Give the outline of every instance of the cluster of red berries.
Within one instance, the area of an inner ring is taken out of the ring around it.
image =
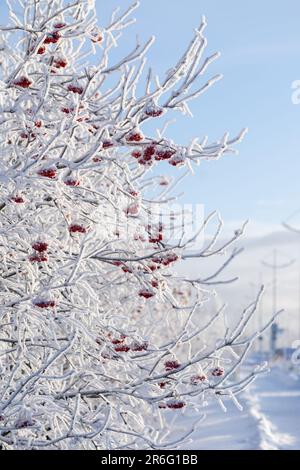
[[[68,85],[68,91],[75,93],[73,94],[79,94],[80,96],[83,92],[83,88],[80,86],[72,84]]]
[[[55,60],[54,61],[53,66],[58,69],[61,68],[65,68],[68,64],[67,60],[63,58],[59,58]]]
[[[129,345],[124,343],[126,342],[127,336],[121,334],[119,338],[115,338],[110,335],[108,335],[111,343],[115,346],[114,348],[115,352],[124,352],[126,353],[130,351],[137,352],[147,351],[147,350],[149,346],[147,342],[140,342],[134,341]]]
[[[77,224],[73,224],[69,226],[69,232],[72,233],[82,233],[82,234],[87,232],[87,230],[84,226]]]
[[[34,426],[36,421],[28,419],[24,419],[17,422],[15,426],[16,426],[17,429],[22,429]]]
[[[136,198],[139,197],[140,193],[139,195],[139,192],[132,189],[127,192],[131,195],[131,196]]]
[[[132,131],[134,132],[130,132],[126,137],[126,141],[130,143],[135,143],[140,142],[144,139],[143,135],[140,132],[136,131]]]
[[[75,179],[69,178],[65,180],[64,179],[64,184],[71,187],[76,187],[80,186],[80,181]]]
[[[149,299],[155,296],[155,293],[152,291],[148,289],[143,289],[141,290],[140,290],[138,295],[141,297],[142,297],[148,300]]]
[[[124,263],[120,261],[114,261],[112,264],[117,267],[121,267],[124,272],[127,273],[131,273],[133,272],[131,268]]]
[[[61,37],[61,35],[58,31],[54,31],[52,32],[47,34],[47,35],[44,41],[44,44],[57,44]]]
[[[211,372],[212,376],[215,377],[222,377],[224,375],[225,371],[224,369],[220,367],[218,367],[214,368]]]
[[[36,263],[48,262],[48,255],[47,257],[48,244],[45,242],[39,241],[32,244],[32,249],[35,250],[35,253],[29,257],[29,261],[33,263],[38,262]]]
[[[48,262],[48,260],[49,260],[47,255],[43,253],[39,254],[40,253],[32,255],[29,257],[29,261],[32,263],[37,263]]]
[[[113,349],[117,352],[124,352],[126,353],[130,351],[137,352],[147,351],[148,346],[146,343],[140,344],[135,343],[135,345],[131,346],[126,345],[124,344],[118,345]]]
[[[147,351],[149,344],[146,342],[139,343],[137,342],[133,342],[130,347],[133,352],[138,352]]]
[[[153,164],[154,160],[157,161],[170,160],[170,164],[172,160],[173,161],[172,157],[173,157],[177,151],[169,147],[164,148],[158,147],[154,144],[146,146],[144,150],[134,150],[131,154],[133,158],[137,159],[138,163],[142,165],[149,165]]]
[[[157,279],[153,279],[151,282],[152,287],[154,288],[158,288],[159,286],[159,281]]]
[[[56,306],[56,302],[53,300],[36,300],[35,302],[34,300],[34,305],[42,309],[50,308],[54,308]]]
[[[43,177],[51,179],[55,179],[57,175],[57,172],[55,168],[46,168],[38,171],[38,175]]]
[[[158,269],[163,266],[163,267],[167,267],[179,260],[179,256],[175,253],[171,252],[165,255],[153,257],[152,260],[154,264],[149,265],[150,269],[154,271]]]
[[[32,85],[32,81],[27,77],[25,76],[23,76],[17,79],[13,82],[15,86],[17,86],[23,88],[28,88]]]
[[[60,109],[62,110],[61,111],[66,114],[70,114],[70,113],[74,112],[74,108],[68,108],[64,107]]]
[[[16,196],[11,197],[11,200],[17,204],[21,204],[25,203],[25,199],[21,196],[20,195],[16,195]]]
[[[38,241],[38,242],[33,243],[32,248],[36,251],[40,253],[44,252],[48,250],[48,244],[45,242]]]
[[[164,363],[166,371],[170,371],[175,370],[181,367],[181,364],[176,360],[169,360]]]
[[[43,45],[39,47],[37,51],[37,54],[41,55],[45,54],[46,50],[46,47]]]
[[[203,374],[197,374],[199,375],[195,375],[190,378],[190,381],[192,385],[198,385],[207,381],[207,376]]]
[[[158,243],[163,240],[163,225],[160,223],[158,226],[153,229],[153,228],[150,224],[148,227],[149,239],[149,243]]]
[[[156,109],[152,108],[154,109],[146,109],[145,114],[149,117],[158,117],[162,115],[163,113],[163,109],[157,107]]]
[[[20,137],[23,139],[28,139],[32,138],[34,140],[36,138],[36,134],[32,132],[27,132],[23,131],[22,133],[21,131]]]
[[[124,352],[126,353],[130,351],[130,347],[127,345],[122,344],[117,346],[113,349],[117,352]]]
[[[57,29],[61,29],[65,27],[66,25],[66,23],[62,22],[58,22],[54,24],[54,28]]]
[[[56,44],[61,39],[61,35],[58,31],[54,31],[52,32],[47,34],[47,35],[43,42],[43,45],[39,46],[38,51],[37,49],[37,54],[41,55],[45,54],[46,50],[46,45],[52,44]],[[64,23],[56,23],[54,26],[55,29],[60,29],[67,25]],[[31,51],[33,51],[35,47],[33,47]],[[55,67],[60,68],[58,67],[54,64]],[[64,65],[62,66],[64,67],[68,64]]]
[[[167,408],[175,410],[184,408],[185,406],[186,408],[186,403],[182,401],[178,400],[173,400],[166,403],[160,403],[159,406],[160,409],[167,409]]]
[[[165,389],[168,384],[168,382],[159,382],[158,385],[161,389]]]
[[[114,145],[113,141],[109,140],[104,140],[102,143],[102,147],[103,149],[107,149],[113,147]]]

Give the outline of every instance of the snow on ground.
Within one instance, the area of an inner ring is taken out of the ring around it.
[[[183,445],[181,449],[207,450],[300,450],[300,378],[293,377],[289,372],[282,368],[273,367],[270,373],[261,377],[245,392],[239,398],[243,411],[238,410],[236,406],[229,401],[225,403],[227,410],[225,414],[217,404],[211,403],[205,408],[206,418],[199,426],[193,437],[193,441]],[[196,419],[194,415],[186,413],[184,419],[186,425]]]

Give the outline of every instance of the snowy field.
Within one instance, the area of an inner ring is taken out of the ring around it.
[[[228,411],[225,415],[218,405],[210,404],[206,409],[206,419],[199,427],[192,442],[184,445],[181,449],[206,450],[300,450],[300,379],[280,367],[273,367],[270,373],[261,377],[239,398],[244,411],[239,411],[235,405],[228,401],[226,405]],[[194,420],[195,416],[185,416],[185,420]]]

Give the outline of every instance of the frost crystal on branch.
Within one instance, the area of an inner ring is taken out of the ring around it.
[[[115,10],[109,25],[97,25],[95,1],[79,0],[8,1],[9,23],[0,28],[1,59],[0,78],[0,189],[0,284],[0,447],[7,449],[61,449],[172,448],[189,438],[193,430],[173,429],[174,439],[167,438],[169,421],[167,413],[182,413],[207,396],[221,400],[223,395],[233,397],[252,381],[259,368],[236,383],[232,378],[257,335],[247,336],[245,330],[255,311],[260,295],[218,342],[210,346],[204,338],[224,312],[220,308],[206,324],[201,315],[203,305],[210,295],[209,286],[225,281],[220,277],[227,264],[239,253],[235,250],[215,273],[194,280],[175,274],[176,265],[182,260],[195,258],[200,265],[203,260],[226,251],[244,232],[239,230],[223,245],[217,242],[223,224],[216,213],[209,216],[195,236],[185,241],[183,235],[176,241],[168,235],[168,227],[177,221],[149,221],[149,216],[158,205],[168,205],[177,182],[175,178],[157,175],[166,166],[182,178],[181,166],[190,170],[202,160],[216,159],[233,149],[244,133],[231,140],[227,134],[216,143],[194,140],[188,147],[167,138],[166,116],[171,109],[190,114],[189,102],[200,95],[221,77],[216,76],[201,84],[204,73],[217,55],[202,60],[206,44],[203,21],[177,64],[161,80],[153,78],[151,70],[144,75],[145,55],[153,40],[140,44],[118,61],[112,59],[111,50],[117,46],[124,29],[133,23],[132,14],[138,3],[123,13]],[[191,250],[197,238],[214,216],[218,223],[216,234],[201,250]],[[144,124],[151,121],[162,128],[156,136],[149,135]],[[143,80],[147,82],[144,94],[137,93]]]

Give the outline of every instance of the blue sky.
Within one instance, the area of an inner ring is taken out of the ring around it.
[[[178,57],[191,37],[193,28],[198,25],[202,14],[206,15],[208,23],[206,34],[208,41],[208,52],[220,51],[223,55],[210,69],[210,73],[221,72],[225,77],[192,105],[194,119],[178,117],[178,122],[170,131],[170,136],[183,143],[195,136],[209,135],[212,140],[219,137],[227,130],[234,134],[244,127],[249,127],[249,133],[240,147],[240,157],[227,156],[223,160],[202,165],[193,179],[189,179],[185,186],[185,199],[189,202],[203,202],[208,210],[218,208],[226,220],[239,220],[247,218],[263,223],[278,224],[300,205],[299,169],[300,145],[300,106],[293,105],[291,99],[291,83],[300,78],[300,31],[299,27],[300,1],[275,2],[255,0],[248,2],[205,0],[141,0],[141,5],[135,14],[138,23],[130,28],[124,36],[129,47],[136,31],[145,39],[154,33],[156,41],[149,55],[149,60],[158,73],[163,73]],[[127,1],[108,3],[97,0],[100,25],[104,15],[118,3],[125,7],[131,3]]]

